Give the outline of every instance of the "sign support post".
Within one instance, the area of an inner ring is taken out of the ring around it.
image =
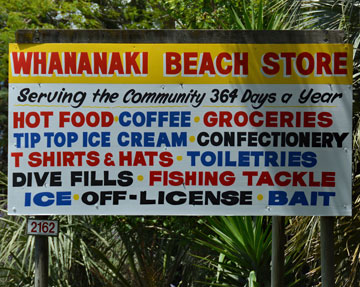
[[[47,287],[48,285],[48,237],[46,236],[40,235],[36,235],[35,238],[35,287]]]
[[[49,254],[48,249],[48,236],[44,235],[35,235],[35,287],[47,287],[48,285],[48,258]],[[37,217],[37,219],[42,219],[46,220],[47,216],[43,217]]]
[[[59,224],[57,220],[48,220],[48,216],[38,216],[34,219],[27,219],[27,235],[35,235],[35,287],[48,287],[48,261],[49,256],[48,243],[48,236],[58,236],[59,230]]]
[[[321,229],[320,233],[321,239],[321,281],[323,287],[335,287],[335,283],[334,274],[335,273],[334,266],[334,236],[333,231],[334,221],[334,217],[324,216],[320,217],[321,223]]]
[[[273,216],[272,219],[272,258],[271,281],[271,287],[284,287],[284,252],[285,246],[284,248],[285,243],[284,228],[284,216]]]

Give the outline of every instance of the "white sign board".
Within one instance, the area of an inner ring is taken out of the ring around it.
[[[351,215],[351,167],[352,61],[350,45],[340,44],[136,44],[55,44],[25,45],[11,44],[10,49],[9,144],[9,214],[42,215],[46,214],[99,215],[113,214],[130,215]]]

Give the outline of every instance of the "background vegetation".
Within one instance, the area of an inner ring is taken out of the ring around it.
[[[34,238],[25,235],[25,217],[7,217],[6,212],[7,125],[7,88],[8,42],[14,42],[15,30],[22,29],[196,29],[339,29],[346,32],[346,41],[354,44],[354,106],[353,213],[353,217],[337,217],[335,226],[336,264],[336,286],[360,286],[360,159],[360,125],[359,118],[360,54],[359,50],[360,34],[360,1],[352,0],[288,0],[197,0],[99,0],[95,1],[85,0],[70,1],[54,0],[0,0],[0,172],[0,286],[33,286],[33,274],[34,270],[33,253]],[[180,217],[116,217],[62,216],[56,218],[60,220],[61,232],[59,238],[50,238],[50,286],[129,286],[134,287],[169,286],[270,286],[271,233],[269,229],[271,219],[263,217],[218,217],[214,218]],[[320,286],[319,217],[287,217],[286,274],[286,286]]]

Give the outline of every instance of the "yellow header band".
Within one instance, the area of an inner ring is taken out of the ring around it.
[[[77,83],[140,84],[352,84],[352,49],[350,44],[177,44],[170,44],[42,44],[38,45],[28,44],[10,44],[9,61],[9,79],[11,83]]]

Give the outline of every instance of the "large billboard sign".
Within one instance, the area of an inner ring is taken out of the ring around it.
[[[9,214],[41,215],[47,214],[98,215],[114,214],[119,215],[351,215],[351,175],[352,53],[351,46],[346,44],[209,44],[191,43],[63,44],[11,44],[9,55]]]

